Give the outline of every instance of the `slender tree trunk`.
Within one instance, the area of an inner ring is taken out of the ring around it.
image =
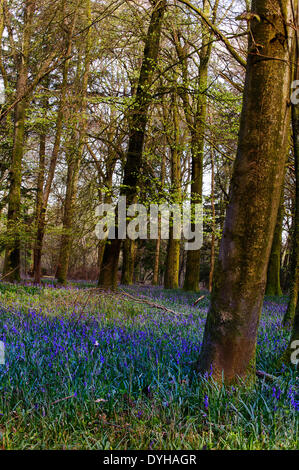
[[[222,381],[222,376],[227,383],[234,383],[239,379],[252,381],[255,377],[255,357],[257,333],[266,283],[266,275],[282,189],[288,144],[289,114],[289,96],[291,73],[290,41],[293,37],[293,29],[287,26],[291,21],[291,0],[253,0],[252,5],[253,18],[250,23],[251,29],[242,114],[241,118],[237,157],[235,161],[225,222],[217,268],[215,275],[210,308],[208,314],[198,368],[203,373],[212,373],[215,380]]]
[[[126,162],[124,169],[124,174],[123,187],[120,194],[127,196],[127,206],[133,203],[137,200],[138,192],[138,186],[140,169],[142,165],[142,158],[143,146],[146,129],[148,110],[151,100],[150,90],[153,74],[156,69],[159,47],[161,32],[162,21],[166,7],[166,0],[157,0],[154,5],[145,44],[142,64],[140,72],[138,84],[135,97],[135,103],[130,121],[130,131]],[[103,287],[115,289],[117,286],[117,274],[121,244],[121,240],[117,238],[117,227],[116,229],[116,239],[108,241],[105,246],[103,261],[98,284]]]
[[[156,241],[155,247],[154,266],[153,274],[152,285],[155,286],[159,285],[159,275],[160,257],[161,237],[161,218],[159,215],[158,224],[159,224],[158,229],[158,237]]]
[[[72,25],[67,34],[67,47],[66,56],[67,58],[64,62],[62,72],[62,82],[59,102],[56,121],[55,136],[48,173],[43,194],[43,200],[37,220],[38,220],[37,231],[34,249],[34,283],[41,283],[41,266],[42,250],[46,224],[46,215],[47,207],[55,172],[58,157],[60,148],[66,103],[67,85],[67,81],[70,62],[69,58],[72,47],[72,37],[76,22],[77,14],[75,14]],[[64,11],[64,5],[63,6],[63,13]]]
[[[208,85],[208,70],[212,48],[212,42],[209,30],[204,22],[202,22],[202,45],[200,55],[200,63],[198,71],[198,97],[196,105],[196,110],[193,112],[187,91],[188,87],[188,78],[187,51],[181,46],[176,30],[174,34],[175,45],[182,69],[183,80],[184,86],[181,90],[180,94],[183,101],[184,112],[191,137],[192,171],[191,180],[191,197],[190,201],[193,216],[194,218],[194,206],[202,202],[203,166],[203,154],[204,150],[207,104],[206,90]],[[185,278],[184,283],[184,289],[188,291],[196,291],[199,289],[200,273],[200,250],[189,250],[187,253]],[[210,5],[208,0],[203,0],[203,10],[207,18],[210,14]],[[213,22],[215,24],[219,0],[216,0],[213,10]],[[191,230],[195,229],[193,222]]]
[[[291,270],[291,275],[290,296],[286,313],[283,322],[287,327],[293,323],[298,299],[299,279],[299,104],[292,103],[292,122],[293,140],[295,164],[295,213],[292,230],[293,234],[292,247]],[[296,29],[296,59],[295,72],[294,76],[295,80],[299,80],[299,41],[298,32]],[[297,13],[297,26],[298,24],[298,11]]]
[[[123,261],[122,270],[121,283],[125,285],[132,285],[134,281],[134,275],[135,261],[137,246],[136,240],[131,240],[127,238],[124,240],[123,247]]]
[[[281,258],[282,236],[282,227],[284,215],[284,203],[283,190],[282,194],[275,228],[273,241],[271,251],[268,267],[267,276],[267,282],[265,294],[272,296],[281,296],[282,292],[280,282]]]
[[[78,156],[76,150],[76,149],[71,149],[72,154],[68,165],[66,194],[64,204],[63,231],[61,239],[59,257],[58,265],[56,273],[56,278],[59,284],[65,284],[67,280],[67,276],[71,249],[73,237],[73,223],[78,179],[81,157],[78,151]]]
[[[40,220],[43,204],[43,189],[45,174],[45,167],[46,145],[46,135],[43,131],[40,136],[39,159],[39,165],[37,179],[37,184],[36,207],[36,223],[37,229],[40,225]],[[33,255],[34,259],[33,260],[33,273],[41,272],[41,258],[40,253],[39,246],[37,246],[37,237],[36,237]]]
[[[90,34],[90,29],[89,27],[86,42],[85,51],[84,70],[81,88],[79,107],[75,106],[75,115],[79,112],[80,118],[75,125],[70,144],[70,152],[68,160],[67,186],[65,200],[63,224],[63,233],[61,240],[58,264],[56,275],[57,282],[61,284],[66,284],[73,237],[73,225],[75,205],[79,172],[85,144],[87,120],[86,116],[87,104],[87,92],[90,64],[91,39]],[[86,6],[87,26],[91,25],[91,19],[90,0],[86,0]],[[80,77],[81,67],[78,62],[78,77]]]
[[[292,353],[294,353],[299,347],[299,303],[298,301],[295,310],[295,314],[293,320],[293,326],[292,328],[290,340],[287,348],[280,359],[279,360],[277,365],[280,367],[284,364],[290,365],[295,363],[292,362]],[[299,367],[297,364],[297,369],[299,369]],[[297,356],[298,358],[298,353]]]
[[[211,149],[211,197],[212,219],[212,228],[211,251],[210,271],[209,276],[209,290],[211,293],[212,289],[214,272],[215,262],[215,249],[216,227],[215,204],[215,168],[214,155],[214,151],[215,150]]]
[[[202,24],[202,46],[200,55],[199,76],[199,96],[194,124],[191,133],[192,169],[191,198],[191,206],[194,210],[194,205],[202,202],[203,172],[203,159],[205,136],[207,101],[206,91],[208,84],[208,70],[211,54],[211,39],[206,25]],[[200,250],[189,250],[187,253],[185,278],[184,283],[184,290],[189,291],[196,291],[199,289],[200,273]],[[209,1],[204,0],[203,7],[205,13],[208,17],[210,11]],[[192,228],[194,231],[194,223]]]
[[[154,264],[153,277],[152,281],[152,285],[159,285],[159,275],[160,259],[161,237],[161,215],[159,212],[158,217],[158,237],[156,241],[155,251]],[[161,164],[161,190],[163,191],[165,181],[166,163],[166,152],[164,151]]]
[[[3,274],[6,280],[13,281],[20,281],[20,261],[21,213],[21,191],[22,169],[22,163],[24,151],[24,130],[27,104],[27,100],[23,99],[16,104],[14,111],[14,129],[10,184],[8,203],[7,225],[9,240],[6,249]],[[30,42],[32,21],[35,5],[34,0],[26,0],[24,11],[24,26],[21,51],[18,57],[19,62],[18,67],[18,74],[16,92],[16,99],[20,98],[24,93],[27,86]]]
[[[180,163],[179,136],[180,129],[179,128],[179,120],[178,111],[177,96],[174,95],[172,104],[173,116],[173,139],[170,143],[171,155],[171,177],[172,189],[171,194],[173,203],[177,204],[181,204],[181,167]],[[180,250],[180,239],[174,238],[175,231],[173,219],[170,222],[170,230],[167,251],[166,265],[164,279],[164,287],[167,289],[174,289],[179,287],[179,272]]]

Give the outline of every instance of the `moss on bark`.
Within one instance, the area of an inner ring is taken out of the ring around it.
[[[234,166],[229,199],[210,305],[198,367],[201,372],[212,372],[215,379],[221,381],[223,375],[226,382],[231,383],[237,380],[254,380],[255,374],[254,365],[257,333],[266,283],[267,268],[272,244],[282,188],[288,145],[288,133],[290,118],[289,96],[291,75],[289,41],[293,40],[294,34],[293,29],[288,27],[292,18],[291,1],[267,0],[252,0],[252,13],[260,18],[251,20],[251,31],[237,155]]]

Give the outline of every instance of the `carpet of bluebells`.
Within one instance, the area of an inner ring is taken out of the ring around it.
[[[258,337],[257,368],[276,376],[274,381],[258,380],[254,386],[236,388],[217,385],[205,377],[198,377],[194,365],[199,354],[209,300],[208,295],[194,308],[193,304],[199,295],[180,291],[168,291],[155,287],[133,287],[125,289],[136,297],[149,299],[177,312],[171,313],[118,297],[100,295],[83,283],[64,288],[56,288],[52,285],[37,287],[26,285],[19,286],[0,283],[0,339],[5,345],[5,364],[0,366],[0,449],[298,449],[298,418],[299,412],[298,381],[295,370],[284,366],[277,371],[277,360],[286,347],[290,331],[282,328],[281,322],[286,306],[287,298],[265,299]]]

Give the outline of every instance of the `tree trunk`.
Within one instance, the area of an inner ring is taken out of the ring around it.
[[[290,339],[288,346],[286,350],[280,359],[279,364],[278,364],[281,368],[282,364],[286,364],[289,365],[293,363],[292,360],[292,353],[295,352],[295,349],[298,350],[299,344],[299,302],[297,302],[295,313],[293,321],[293,326]],[[298,359],[298,355],[297,353],[297,357]],[[298,366],[297,364],[297,368],[298,370]]]
[[[21,191],[22,169],[22,163],[24,151],[24,131],[27,103],[27,99],[21,99],[16,105],[14,111],[14,129],[10,183],[8,202],[7,227],[9,240],[6,247],[3,275],[7,281],[20,281],[20,257],[21,219]],[[30,44],[32,20],[35,6],[34,0],[27,0],[24,9],[24,26],[21,51],[18,57],[18,73],[16,91],[16,99],[22,97],[27,86],[28,74],[28,68]]]
[[[204,150],[207,104],[207,99],[206,92],[208,84],[208,70],[211,54],[211,38],[208,33],[209,31],[206,25],[202,22],[202,46],[200,54],[199,76],[198,91],[199,95],[196,113],[193,126],[191,130],[192,173],[191,194],[191,206],[193,210],[195,204],[202,203],[203,171],[203,156]],[[189,291],[198,291],[200,279],[200,250],[189,250],[187,253],[185,278],[184,283],[184,290]],[[209,1],[204,0],[203,6],[203,10],[208,17],[210,11]],[[192,230],[194,230],[194,224],[192,224]]]
[[[40,221],[43,205],[43,189],[45,174],[45,166],[46,144],[46,135],[43,131],[40,136],[39,161],[39,165],[37,179],[37,184],[36,207],[36,225],[38,229],[40,225]],[[38,238],[38,230],[37,232],[33,255],[33,268],[34,276],[38,271],[39,277],[38,281],[40,282],[41,266],[41,250],[39,250],[39,244],[40,240]],[[46,107],[47,105],[47,99],[46,101]]]
[[[50,162],[48,174],[44,188],[42,205],[37,220],[38,221],[36,238],[34,248],[34,282],[39,284],[41,281],[41,263],[43,242],[46,225],[46,214],[48,202],[53,181],[60,147],[63,126],[66,101],[67,83],[68,73],[70,62],[69,55],[70,57],[72,46],[72,38],[77,18],[77,14],[75,14],[72,25],[67,33],[67,47],[66,56],[67,58],[64,62],[62,72],[62,82],[59,102],[56,121],[55,138],[52,152]],[[64,15],[65,13],[64,9],[65,5],[64,3],[62,9]]]
[[[159,285],[159,274],[160,258],[161,236],[161,215],[159,212],[158,217],[158,237],[156,241],[155,251],[154,266],[153,274],[152,285]],[[161,190],[163,191],[165,181],[166,161],[166,154],[164,151],[161,164]]]
[[[137,248],[137,244],[135,240],[125,239],[123,245],[123,263],[122,270],[121,283],[125,285],[132,285],[134,280],[134,272],[136,252]]]
[[[86,114],[87,108],[87,92],[90,64],[91,39],[90,34],[91,14],[90,0],[86,0],[86,13],[88,32],[86,40],[85,51],[84,70],[81,87],[79,80],[81,73],[80,57],[79,59],[77,73],[80,93],[79,106],[75,105],[74,114],[79,113],[79,118],[75,125],[70,144],[70,152],[68,158],[67,186],[65,200],[63,224],[63,233],[61,240],[58,264],[56,275],[57,282],[64,285],[67,280],[67,276],[72,243],[73,239],[73,225],[75,205],[79,172],[85,144],[85,138],[87,122]]]
[[[293,222],[293,238],[292,249],[291,272],[291,276],[290,297],[285,315],[283,321],[284,325],[288,326],[292,324],[294,319],[298,297],[299,279],[299,104],[292,103],[292,120],[293,140],[295,164],[295,180],[296,184],[295,193],[295,214]],[[295,80],[299,80],[299,63],[298,65],[299,57],[299,44],[297,44],[295,77]]]
[[[280,282],[281,258],[282,234],[282,227],[284,215],[284,196],[282,190],[282,194],[276,223],[270,257],[268,266],[267,277],[267,282],[265,294],[272,296],[281,296],[282,292]]]
[[[252,5],[253,18],[250,23],[251,29],[242,114],[241,118],[237,156],[235,161],[225,222],[209,311],[206,324],[201,352],[198,363],[198,370],[204,373],[212,373],[215,380],[230,383],[236,382],[239,378],[250,381],[255,379],[255,362],[256,340],[266,282],[266,275],[281,194],[287,150],[287,140],[289,125],[289,95],[291,75],[289,42],[293,37],[293,29],[287,26],[291,20],[291,0],[253,0]]]
[[[151,101],[150,88],[153,75],[156,69],[158,56],[162,22],[166,6],[166,0],[159,0],[155,2],[145,43],[143,59],[138,82],[133,110],[129,125],[130,129],[127,155],[124,172],[123,186],[121,190],[121,194],[127,196],[127,205],[134,203],[137,199],[140,168],[142,167],[142,158],[143,146],[146,129],[148,110]],[[106,242],[102,267],[99,278],[99,286],[116,289],[117,284],[117,274],[121,244],[121,240],[117,239]],[[117,226],[116,228],[116,237],[117,235]]]
[[[171,194],[173,203],[177,204],[181,204],[181,168],[180,159],[179,140],[180,134],[179,122],[177,98],[176,93],[173,98],[172,106],[173,114],[173,141],[169,138],[171,153],[171,179],[172,187]],[[164,287],[167,289],[174,289],[179,287],[179,272],[180,250],[180,239],[174,238],[175,228],[173,218],[170,222],[170,230],[167,250],[166,265],[164,279]]]
[[[215,250],[216,228],[215,205],[215,170],[214,153],[214,149],[211,149],[211,197],[212,219],[212,228],[211,251],[210,269],[209,278],[209,291],[211,292],[212,291],[214,271],[215,265]]]

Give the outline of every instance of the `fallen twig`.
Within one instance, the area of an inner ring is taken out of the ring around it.
[[[273,381],[278,380],[278,377],[276,377],[263,371],[259,370],[257,370],[256,373],[257,376],[261,378],[263,378],[268,381]]]
[[[177,312],[173,310],[168,308],[163,305],[155,303],[147,299],[137,298],[131,295],[120,289],[122,293],[121,295],[129,298],[129,299],[139,303],[144,303],[147,305],[148,305],[153,308],[160,309],[172,314],[177,315],[181,315],[186,316],[187,314],[179,312]]]
[[[67,400],[71,398],[74,398],[75,396],[75,394],[59,399],[56,400],[52,402],[51,401],[51,405],[56,404],[63,401]]]
[[[199,302],[205,298],[205,295],[200,296],[194,303],[193,306],[196,306]]]

